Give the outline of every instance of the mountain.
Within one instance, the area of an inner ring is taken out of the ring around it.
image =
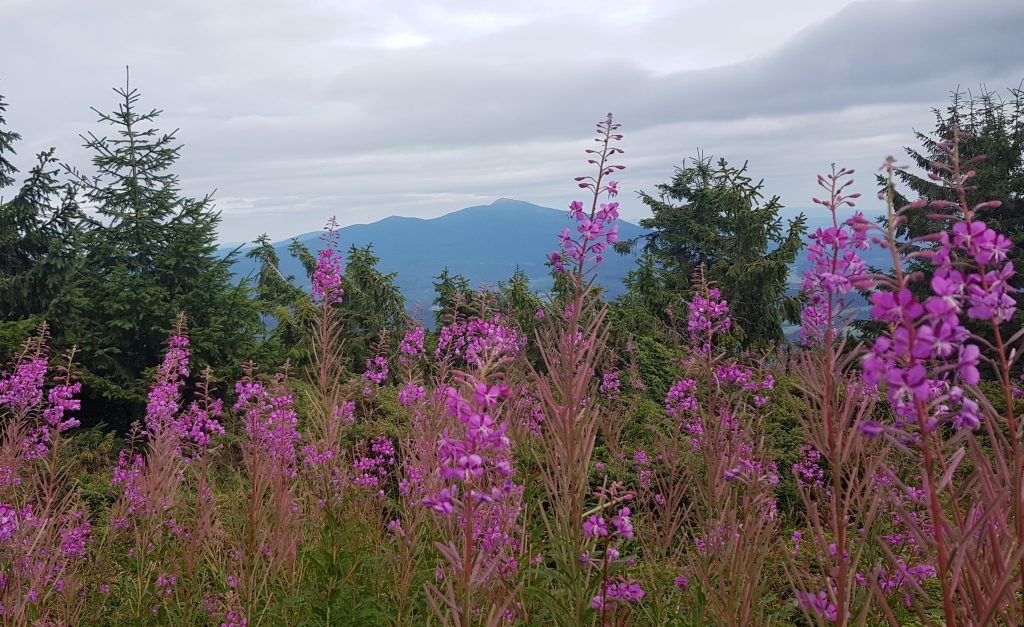
[[[517,267],[528,276],[535,291],[547,291],[552,283],[546,263],[548,253],[555,249],[562,229],[571,225],[567,212],[515,200],[502,198],[490,204],[470,207],[432,219],[392,216],[373,223],[348,226],[339,230],[339,240],[344,250],[353,245],[360,247],[372,244],[374,254],[380,258],[379,268],[383,273],[397,272],[396,283],[405,295],[410,311],[417,301],[429,309],[434,298],[433,279],[446,265],[452,274],[463,274],[475,288],[483,283],[494,286],[510,277]],[[621,256],[610,250],[598,272],[598,281],[611,299],[625,292],[623,280],[635,263],[635,255]],[[297,284],[308,288],[309,283],[301,264],[288,253],[289,239],[273,244],[280,258],[282,274],[294,276]],[[791,218],[801,211],[808,217],[808,232],[832,225],[828,212],[817,209],[787,209],[784,218]],[[886,271],[892,265],[888,250],[874,245],[861,255],[868,264]],[[804,272],[811,267],[803,250],[790,270],[789,292],[797,293]],[[236,278],[256,277],[256,263],[243,255],[252,246],[243,246],[233,268]],[[640,226],[619,220],[620,239],[631,239],[646,233]],[[320,231],[300,235],[296,238],[315,254],[321,247]],[[854,308],[865,309],[866,304],[858,295],[851,297]],[[223,247],[218,253],[225,256],[236,247]]]
[[[466,276],[474,288],[484,283],[494,286],[510,277],[518,266],[530,279],[532,288],[540,292],[550,289],[552,282],[545,264],[549,253],[557,248],[559,235],[564,227],[572,226],[567,212],[515,200],[502,198],[488,205],[470,207],[432,219],[392,216],[373,223],[348,226],[339,230],[339,240],[344,251],[353,245],[360,247],[372,244],[374,254],[380,258],[379,268],[383,273],[397,272],[396,282],[405,296],[410,309],[417,301],[429,308],[434,298],[433,279],[446,265],[451,273]],[[598,273],[598,283],[606,289],[610,298],[625,292],[622,280],[634,264],[634,255],[623,256],[609,251]],[[281,259],[282,274],[294,276],[297,284],[308,286],[309,282],[300,263],[288,253],[289,239],[273,244]],[[242,247],[233,269],[237,278],[255,277],[257,265],[243,255],[251,246]],[[296,238],[315,254],[321,246],[321,231],[301,235]],[[634,238],[645,233],[639,226],[619,220],[620,239]],[[235,248],[222,248],[219,253],[225,255]]]

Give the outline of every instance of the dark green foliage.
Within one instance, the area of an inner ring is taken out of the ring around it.
[[[685,306],[679,294],[671,291],[667,287],[671,279],[670,273],[661,265],[651,251],[644,251],[637,259],[637,265],[628,274],[624,282],[627,288],[627,292],[614,301],[610,309],[611,319],[615,335],[630,337],[641,335],[664,341],[669,333],[671,322],[667,312],[671,309],[685,312]],[[618,344],[624,344],[624,339]]]
[[[255,302],[264,323],[261,348],[262,366],[267,367],[283,363],[286,358],[298,363],[302,361],[299,351],[305,331],[302,322],[302,312],[309,309],[309,296],[294,283],[295,279],[292,275],[285,276],[280,269],[280,259],[267,234],[262,234],[255,242],[256,246],[247,252],[246,256],[257,261],[259,266],[253,291]]]
[[[7,106],[4,96],[0,95],[0,190],[14,183],[14,179],[11,175],[17,172],[17,168],[10,161],[6,155],[16,154],[13,147],[14,143],[21,139],[20,134],[9,130],[5,130],[6,120],[4,116]]]
[[[115,127],[114,137],[83,136],[97,173],[89,176],[70,169],[86,201],[96,209],[97,221],[81,235],[85,261],[75,278],[74,291],[69,295],[63,343],[80,346],[86,391],[85,414],[114,412],[103,417],[119,428],[137,413],[148,383],[147,370],[159,365],[165,342],[177,314],[184,311],[192,331],[193,371],[209,364],[225,378],[254,350],[258,317],[245,285],[233,286],[230,271],[233,256],[221,260],[214,255],[219,213],[213,209],[210,196],[195,200],[181,195],[177,176],[170,172],[181,151],[173,133],[163,134],[153,125],[161,111],[138,112],[139,92],[128,87],[114,90],[122,98],[116,111],[108,114],[97,111],[101,122]]]
[[[641,197],[654,215],[640,222],[642,227],[653,230],[646,240],[645,248],[667,272],[660,277],[650,272],[636,276],[637,287],[649,292],[639,300],[658,300],[657,283],[670,293],[688,294],[691,277],[699,267],[704,266],[707,278],[718,286],[729,303],[736,334],[744,347],[756,347],[783,341],[782,322],[799,318],[799,304],[786,294],[789,267],[801,247],[806,224],[802,214],[784,226],[779,214],[782,207],[776,195],[765,201],[761,193],[763,181],[755,183],[747,174],[747,164],[735,169],[723,159],[716,161],[699,155],[689,167],[679,168],[670,182],[657,186],[658,196],[641,192]]]
[[[1015,267],[1020,268],[1024,259],[1024,89],[1009,89],[1009,99],[1004,99],[998,93],[983,89],[979,95],[957,91],[952,93],[950,103],[945,110],[933,109],[935,128],[929,132],[914,132],[921,147],[905,147],[905,151],[919,170],[897,170],[898,183],[906,185],[911,193],[896,199],[898,205],[917,198],[958,201],[955,191],[930,178],[928,174],[942,174],[931,164],[945,157],[939,143],[952,141],[954,127],[960,130],[959,154],[962,163],[984,154],[985,161],[969,166],[976,174],[971,180],[966,200],[971,207],[983,201],[998,200],[1003,204],[999,207],[982,209],[979,215],[989,226],[1010,238],[1014,244],[1009,256]],[[900,237],[913,238],[940,230],[941,224],[928,218],[929,214],[942,213],[934,208],[924,208],[910,212],[908,223],[900,229]]]
[[[676,369],[672,361],[674,356],[673,352],[668,345],[648,336],[638,336],[635,341],[636,345],[636,356],[640,377],[646,387],[646,393],[649,398],[659,402],[663,401],[676,378]]]
[[[36,164],[18,192],[9,202],[0,205],[0,316],[10,320],[41,313],[58,325],[63,303],[58,297],[65,291],[70,277],[77,269],[79,257],[76,245],[84,217],[75,200],[76,186],[58,181],[58,163],[52,148],[38,155]],[[49,311],[55,303],[58,310]]]
[[[372,253],[372,244],[361,248],[352,245],[348,253],[341,282],[344,298],[341,304],[347,339],[346,353],[361,366],[371,349],[371,344],[388,331],[401,328],[406,318],[404,297],[395,283],[397,273],[384,274],[376,267],[380,260]]]
[[[498,284],[497,297],[498,309],[507,317],[507,323],[512,324],[518,328],[526,337],[531,338],[535,337],[536,313],[543,308],[543,304],[539,296],[531,289],[529,277],[518,267],[508,280]]]
[[[472,311],[472,304],[478,300],[478,295],[470,286],[468,279],[460,274],[452,275],[446,266],[438,276],[434,277],[434,290],[437,295],[433,301],[435,316],[435,321],[438,327],[444,326],[453,313],[460,316],[469,316]]]
[[[76,236],[83,218],[75,199],[76,187],[58,179],[60,168],[52,148],[37,155],[37,161],[20,187],[9,200],[0,198],[0,318],[5,326],[33,316],[54,320],[61,318],[62,308],[50,309],[65,288],[77,264]],[[19,134],[3,129],[5,104],[0,95],[0,189],[15,183],[12,175],[18,171],[6,156],[14,154],[13,144],[21,138]]]
[[[951,94],[951,101],[945,109],[933,109],[935,128],[928,132],[914,132],[920,147],[904,147],[905,151],[917,169],[896,171],[897,183],[904,185],[906,190],[897,190],[895,203],[898,207],[918,198],[959,202],[956,192],[928,176],[944,174],[932,164],[949,160],[939,144],[952,141],[954,129],[959,129],[959,154],[961,162],[965,164],[979,155],[985,155],[984,161],[968,166],[976,172],[967,189],[967,203],[972,207],[980,202],[999,200],[1001,207],[981,209],[978,214],[990,227],[1005,235],[1014,243],[1007,256],[1018,271],[1011,283],[1019,289],[1024,286],[1021,270],[1024,266],[1024,88],[1009,88],[1007,98],[983,88],[978,95],[957,90]],[[950,227],[948,221],[938,221],[929,217],[942,214],[954,217],[953,209],[941,210],[932,207],[907,211],[907,222],[899,230],[898,235],[905,239],[917,238]],[[910,269],[924,273],[926,279],[932,275],[933,265],[921,259],[911,259],[906,263]],[[991,341],[993,337],[989,324],[968,321],[967,327]],[[1019,306],[1014,317],[1007,325],[1011,334],[1024,324],[1024,308]],[[928,288],[928,280],[916,282],[915,288],[925,292]],[[868,331],[877,330],[877,326],[866,323],[861,326]],[[885,179],[879,176],[878,182],[884,189]],[[1024,302],[1019,291],[1016,295],[1019,304]]]

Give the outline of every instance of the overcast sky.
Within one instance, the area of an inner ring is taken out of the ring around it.
[[[1017,86],[1024,77],[1024,0],[574,0],[439,1],[383,0],[177,0],[170,2],[51,0],[0,0],[0,91],[8,100],[7,125],[24,136],[16,163],[25,171],[35,152],[53,145],[65,161],[89,170],[79,133],[105,133],[90,107],[111,111],[118,100],[111,87],[124,84],[124,65],[131,65],[132,84],[142,92],[142,106],[164,109],[160,128],[176,129],[184,148],[177,170],[186,193],[198,196],[213,191],[223,218],[221,241],[237,242],[268,232],[274,240],[317,229],[334,213],[342,224],[369,222],[393,214],[428,217],[507,196],[562,209],[575,195],[573,176],[588,173],[584,153],[595,122],[610,110],[623,125],[623,216],[636,222],[646,211],[632,190],[650,190],[698,150],[742,163],[789,207],[806,207],[816,191],[815,176],[833,161],[859,169],[864,191],[870,191],[869,175],[886,155],[913,141],[912,130],[933,128],[932,106],[943,106],[951,89]]]

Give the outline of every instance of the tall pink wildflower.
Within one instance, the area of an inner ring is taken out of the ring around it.
[[[580,200],[571,202],[569,216],[576,224],[575,234],[567,226],[560,236],[560,249],[549,254],[549,261],[558,273],[565,271],[567,263],[580,276],[602,262],[606,248],[618,242],[618,226],[611,224],[619,218],[619,202],[598,203],[599,195],[606,194],[610,199],[618,195],[618,182],[605,179],[625,167],[610,163],[610,159],[623,150],[611,144],[622,139],[622,135],[616,132],[622,126],[613,121],[613,116],[609,113],[604,120],[598,122],[596,142],[601,144],[601,150],[587,149],[586,153],[593,156],[588,162],[598,166],[598,175],[575,177],[579,187],[593,191],[593,200],[588,210]]]
[[[854,169],[837,169],[833,164],[831,174],[818,177],[818,185],[831,193],[827,199],[813,198],[814,202],[828,209],[832,218],[832,226],[818,230],[810,236],[811,242],[808,246],[808,259],[812,265],[804,274],[801,291],[810,299],[801,316],[801,340],[806,344],[825,342],[828,331],[849,305],[848,294],[854,289],[867,289],[871,284],[868,268],[857,252],[868,248],[865,230],[853,227],[864,222],[863,215],[859,213],[841,223],[837,212],[844,207],[853,207],[860,194],[846,191],[853,183]]]
[[[333,216],[327,223],[322,239],[323,243],[318,255],[312,279],[312,288],[311,292],[314,303],[325,305],[341,302],[344,293],[341,287],[341,281],[343,268],[341,254],[337,248],[338,241],[337,226],[336,220]]]
[[[518,334],[496,322],[469,321],[463,336],[471,372],[455,372],[456,387],[448,386],[444,392],[445,413],[455,421],[446,426],[438,442],[438,466],[432,470],[438,490],[419,501],[443,518],[455,516],[458,522],[445,543],[437,543],[447,565],[441,569],[448,581],[444,591],[433,585],[427,586],[428,596],[437,616],[443,620],[452,612],[458,623],[467,623],[479,610],[500,616],[512,601],[512,595],[495,586],[495,581],[512,567],[509,551],[519,545],[508,541],[517,520],[508,516],[519,507],[508,508],[509,498],[521,498],[522,490],[512,479],[513,470],[511,458],[512,441],[506,432],[507,424],[500,420],[509,392],[500,369],[515,359],[521,346]],[[487,592],[499,595],[488,609],[483,606]],[[503,515],[496,515],[495,509],[505,510]]]

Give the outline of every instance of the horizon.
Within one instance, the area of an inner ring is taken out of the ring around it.
[[[211,193],[222,215],[221,242],[250,241],[261,233],[314,232],[334,213],[341,224],[367,223],[391,215],[430,218],[505,196],[559,209],[573,201],[593,123],[611,110],[629,140],[621,180],[622,217],[635,223],[647,214],[633,191],[652,191],[697,151],[750,165],[750,174],[789,207],[810,206],[818,175],[833,162],[860,170],[859,192],[875,188],[870,176],[885,157],[917,143],[913,131],[933,127],[932,107],[945,107],[952,89],[1005,91],[1024,77],[1018,34],[1024,30],[1024,2],[981,0],[964,12],[955,0],[788,0],[771,4],[750,0],[647,0],[625,7],[611,1],[471,7],[449,0],[333,5],[307,0],[282,5],[268,0],[141,6],[122,0],[87,7],[71,0],[10,0],[1,11],[11,31],[0,44],[0,92],[7,98],[7,126],[23,136],[15,163],[24,175],[35,153],[54,145],[64,163],[92,172],[79,134],[108,132],[89,107],[109,112],[117,103],[111,88],[124,85],[127,64],[143,109],[160,108],[159,129],[179,129],[182,157],[174,167],[185,194],[195,198]],[[958,54],[941,56],[935,42],[958,41]],[[36,50],[32,64],[17,63],[22,49]]]
[[[568,219],[568,209],[560,209],[556,207],[550,207],[526,200],[507,197],[498,197],[491,202],[453,209],[437,215],[428,217],[393,214],[377,218],[369,222],[354,222],[346,224],[338,223],[337,230],[355,226],[369,226],[388,220],[396,218],[420,220],[424,221],[435,220],[467,210],[490,207],[503,201],[525,204],[566,214]],[[781,207],[779,217],[786,221],[794,218],[802,212],[808,219],[809,231],[815,214],[821,214],[821,218],[829,218],[828,212],[821,207],[812,205],[808,207]],[[273,235],[266,232],[272,244],[278,244],[286,241],[316,234],[323,231],[323,227],[317,230],[305,231],[295,234]],[[219,252],[232,248],[248,249],[252,247],[254,240],[225,241],[219,238],[217,244]],[[620,217],[619,221],[635,226],[640,227],[640,220],[631,220]],[[845,207],[840,210],[841,214],[852,214],[861,207],[852,208]],[[553,242],[558,234],[552,234]],[[865,212],[865,215],[872,216],[872,214]],[[329,220],[330,216],[324,221]]]

